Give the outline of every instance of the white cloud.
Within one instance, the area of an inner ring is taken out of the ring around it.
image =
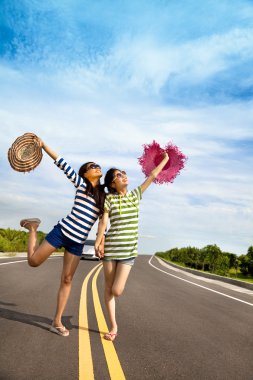
[[[76,21],[76,16],[65,1],[60,13],[61,19],[57,26],[61,27],[70,18],[70,24],[66,31],[67,45],[62,38],[55,52],[50,29],[45,18],[32,44],[34,55],[30,55],[20,44],[19,59],[13,63],[6,61],[0,68],[1,87],[0,96],[1,139],[0,150],[1,187],[0,192],[1,226],[18,228],[18,220],[28,216],[39,216],[43,221],[41,228],[47,231],[71,210],[75,189],[45,155],[36,171],[26,175],[14,172],[7,163],[6,152],[16,137],[28,131],[34,132],[40,136],[55,150],[64,156],[76,170],[84,162],[91,159],[100,163],[106,171],[111,165],[126,169],[130,177],[130,189],[138,185],[145,179],[137,160],[142,153],[142,144],[151,143],[153,139],[164,145],[171,140],[189,157],[186,168],[173,184],[161,186],[153,185],[144,195],[141,207],[140,224],[140,252],[149,253],[175,246],[192,245],[203,246],[210,243],[217,243],[222,249],[243,254],[252,243],[252,202],[253,182],[251,174],[252,168],[252,149],[244,150],[243,141],[253,142],[253,113],[252,102],[236,99],[213,105],[213,98],[207,99],[200,107],[191,105],[191,96],[203,96],[197,85],[208,86],[209,78],[219,73],[229,73],[222,84],[225,94],[230,84],[234,65],[250,64],[252,57],[252,27],[244,7],[232,7],[229,20],[220,21],[219,27],[213,28],[204,25],[197,14],[190,16],[199,20],[199,28],[203,27],[203,33],[196,32],[197,25],[186,24],[192,31],[179,38],[172,30],[173,18],[160,10],[158,15],[165,17],[155,19],[148,29],[136,22],[119,30],[120,21],[111,35],[106,37],[104,50],[96,46],[96,52],[89,57],[81,43],[78,25],[84,17],[83,10]],[[252,78],[240,69],[236,80],[250,86]],[[145,21],[154,19],[155,6],[145,13]],[[175,105],[166,98],[166,91],[170,91],[176,100]],[[187,20],[181,7],[175,6],[174,13],[183,14],[182,21]],[[125,16],[129,23],[135,6],[131,5],[131,10]],[[245,21],[239,29],[236,12]],[[184,106],[185,87],[188,92],[189,104]],[[77,42],[70,54],[69,46],[77,37]],[[74,8],[78,9],[79,3],[75,1]],[[95,22],[91,14],[89,22]],[[24,66],[23,54],[27,55]],[[177,26],[179,34],[184,31]],[[29,39],[33,35],[27,30]],[[40,44],[36,51],[36,41]],[[219,20],[223,17],[220,11]]]
[[[90,97],[91,108],[86,103],[81,93],[79,102],[70,96],[60,101],[66,94],[60,92],[55,102],[51,96],[46,97],[44,91],[33,97],[23,84],[20,93],[16,89],[16,98],[10,103],[2,98],[1,109],[1,116],[4,133],[0,143],[3,162],[1,196],[2,226],[18,228],[18,220],[28,216],[39,216],[43,221],[41,228],[46,232],[62,217],[70,211],[73,202],[74,188],[54,166],[50,158],[44,156],[42,163],[35,171],[29,174],[16,173],[9,167],[5,153],[16,137],[27,131],[33,131],[42,137],[54,149],[60,153],[77,169],[85,161],[91,159],[97,161],[106,169],[115,165],[126,169],[130,175],[130,188],[137,186],[144,178],[137,161],[142,152],[142,144],[151,142],[154,138],[164,146],[171,138],[189,157],[186,168],[173,184],[161,186],[154,185],[144,195],[140,220],[140,236],[156,236],[152,239],[140,238],[140,252],[152,253],[154,251],[187,244],[200,246],[215,242],[224,249],[237,252],[245,252],[252,236],[252,203],[251,196],[253,188],[252,178],[249,174],[252,167],[252,155],[238,154],[236,140],[240,138],[252,138],[252,108],[241,104],[222,106],[212,106],[196,109],[173,107],[168,108],[151,102],[143,103],[143,99],[131,98],[122,100],[119,93],[109,93],[105,106],[96,90]],[[15,81],[8,88],[15,90]],[[57,95],[57,81],[54,86]]]
[[[179,86],[182,84],[190,86],[195,85],[222,71],[231,70],[236,63],[253,59],[252,47],[253,39],[253,28],[235,28],[224,32],[197,38],[190,41],[174,42],[160,41],[153,35],[139,35],[135,36],[126,34],[113,48],[111,53],[101,61],[100,68],[104,75],[108,75],[118,83],[124,83],[124,87],[137,89],[141,92],[148,93],[154,91],[157,95],[166,82],[172,80],[172,86]]]

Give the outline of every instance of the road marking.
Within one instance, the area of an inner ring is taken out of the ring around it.
[[[19,260],[13,261],[2,263],[0,263],[0,266],[3,265],[16,264],[14,263],[26,262],[29,260],[25,259],[23,260]],[[50,257],[47,259],[52,259],[60,257],[64,257],[61,255],[58,256]]]
[[[102,268],[101,266],[95,274],[92,281],[92,288],[94,304],[95,312],[100,333],[100,336],[104,351],[106,359],[111,380],[125,380],[125,376],[122,368],[116,351],[113,342],[108,341],[103,338],[104,334],[109,331],[106,322],[101,305],[99,298],[97,287],[97,278],[100,271]]]
[[[219,285],[220,286],[233,291],[246,294],[249,295],[253,295],[253,291],[243,287],[239,286],[239,284],[234,285],[234,284],[229,283],[225,282],[218,278],[215,278],[215,275],[213,275],[213,278],[207,278],[202,276],[198,276],[198,273],[193,273],[187,272],[178,267],[179,268],[170,265],[172,264],[160,258],[161,257],[156,257],[156,258],[160,264],[171,271],[175,272],[182,273],[186,276],[199,281],[205,282],[209,284]]]
[[[18,263],[23,262],[27,262],[27,259],[22,260],[14,261],[10,262],[0,263],[0,266],[5,265]]]
[[[88,322],[87,297],[87,287],[89,279],[95,270],[96,271],[103,264],[98,264],[89,272],[84,281],[82,287],[80,300],[79,313],[79,380],[94,380],[94,374],[92,357],[90,339],[89,335]],[[97,271],[99,272],[101,268]]]
[[[212,292],[219,294],[223,296],[237,301],[248,305],[251,306],[253,306],[253,304],[237,298],[235,297],[230,296],[226,294],[212,289],[204,286],[202,285],[197,284],[193,282],[182,278],[167,272],[159,268],[158,268],[151,263],[151,261],[154,256],[152,256],[149,261],[149,264],[154,268],[168,275],[178,279],[180,280],[194,285]]]

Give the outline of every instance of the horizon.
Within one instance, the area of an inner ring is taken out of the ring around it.
[[[42,220],[41,228],[48,233],[58,221],[71,211],[75,189],[45,154],[39,166],[29,174],[18,173],[11,168],[7,159],[7,151],[16,138],[26,132],[33,132],[42,138],[50,147],[61,155],[77,170],[84,161],[93,160],[102,166],[104,172],[115,164],[129,173],[130,190],[141,184],[145,179],[138,161],[143,151],[143,145],[156,141],[163,147],[171,140],[188,158],[185,167],[172,184],[162,185],[153,184],[145,193],[140,205],[139,236],[139,251],[147,254],[190,245],[199,248],[216,243],[222,250],[238,254],[246,254],[248,247],[253,244],[253,179],[252,175],[253,153],[253,90],[252,62],[253,58],[253,4],[247,0],[199,3],[195,0],[185,0],[181,3],[164,1],[122,1],[118,3],[74,0],[34,2],[23,0],[11,4],[5,0],[1,2],[0,23],[0,76],[1,80],[0,107],[2,130],[0,163],[2,183],[0,197],[2,228],[17,229],[22,218],[36,216]],[[95,225],[88,239],[94,239],[96,231]]]

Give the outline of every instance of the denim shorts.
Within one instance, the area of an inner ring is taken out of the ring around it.
[[[60,224],[58,223],[48,234],[45,238],[48,242],[49,243],[57,249],[63,247],[70,253],[77,256],[81,256],[83,250],[84,244],[78,243],[72,240],[63,234]]]
[[[107,262],[110,261],[114,261],[118,264],[124,264],[132,266],[134,265],[135,259],[137,257],[132,257],[125,259],[112,259],[104,257],[103,260]]]

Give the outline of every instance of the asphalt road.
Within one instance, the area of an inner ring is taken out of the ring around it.
[[[62,263],[62,258],[52,258],[38,268],[30,268],[24,259],[1,259],[0,264],[0,380],[7,380],[76,380],[93,380],[79,371],[87,370],[88,350],[85,343],[81,342],[85,334],[89,337],[91,350],[91,361],[95,380],[111,379],[117,380],[122,379],[134,380],[155,379],[220,380],[253,380],[253,292],[237,287],[196,277],[173,269],[153,258],[149,264],[150,256],[139,256],[130,276],[124,295],[117,302],[117,315],[119,327],[119,334],[114,344],[110,343],[103,348],[99,330],[103,316],[98,314],[98,303],[94,295],[96,285],[104,314],[103,295],[103,272],[99,271],[96,284],[92,273],[87,286],[87,307],[80,299],[83,283],[89,272],[97,266],[98,262],[81,261],[75,276],[71,296],[65,313],[64,322],[70,330],[70,336],[64,339],[48,331],[54,311]],[[80,313],[87,309],[88,317],[88,326],[79,323]],[[118,364],[124,375],[112,374],[110,368],[116,368]],[[117,360],[109,350],[115,348]],[[81,369],[83,358],[85,365]]]

